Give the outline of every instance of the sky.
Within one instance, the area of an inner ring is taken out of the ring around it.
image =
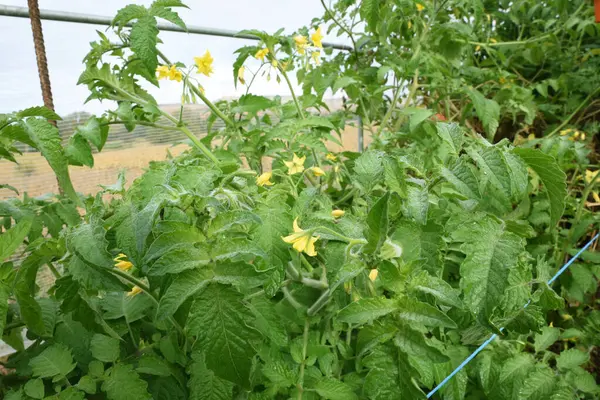
[[[186,24],[232,30],[257,29],[273,32],[283,27],[288,34],[303,26],[309,25],[313,18],[323,15],[323,9],[319,0],[219,0],[183,0],[191,8],[178,10]],[[77,111],[100,113],[111,106],[94,101],[83,104],[89,93],[86,87],[75,85],[83,68],[82,60],[90,48],[89,43],[97,38],[96,30],[104,30],[103,26],[49,21],[42,21],[51,83],[56,111],[62,115]],[[43,104],[29,19],[0,16],[0,88],[0,114]],[[233,83],[232,64],[235,59],[234,50],[254,41],[171,32],[161,32],[160,37],[164,43],[158,47],[172,61],[176,60],[191,65],[195,56],[199,56],[209,49],[214,59],[214,73],[211,77],[199,76],[199,81],[204,87],[209,98],[213,100],[241,95],[246,91],[239,87],[236,92]],[[113,17],[117,10],[131,3],[149,5],[151,0],[39,0],[40,9],[92,14]],[[146,86],[160,104],[171,104],[180,102],[181,84],[169,81],[161,81],[161,87]],[[274,78],[269,82],[258,78],[252,86],[252,93],[267,96],[280,95],[289,97],[289,89],[283,83],[279,85]],[[27,0],[0,0],[0,4],[27,7]],[[324,40],[337,43],[348,43],[342,38],[326,36]],[[295,74],[291,74],[291,78],[295,84]]]

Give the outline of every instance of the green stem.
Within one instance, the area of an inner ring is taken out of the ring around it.
[[[312,228],[311,231],[316,232],[321,232],[328,233],[348,243],[365,243],[367,242],[363,239],[354,239],[343,235],[329,228],[322,226],[318,226],[320,227]]]
[[[186,126],[178,126],[178,129],[185,134],[200,151],[216,165],[218,165],[219,161],[214,155]],[[169,114],[161,110],[160,110],[163,115],[168,119],[175,124],[178,124],[178,120]]]
[[[309,309],[308,308],[307,315],[309,316],[313,316],[321,310],[323,306],[325,306],[329,301],[331,297],[331,290],[327,288],[321,295]]]
[[[282,74],[290,90],[293,100],[298,111],[300,117],[303,119],[305,118],[303,111],[296,96],[289,78],[283,67],[282,67],[280,62],[278,62],[278,68],[279,70]]]
[[[357,190],[357,189],[354,188],[349,191],[341,198],[335,202],[334,201],[334,205],[337,205],[342,203],[351,198],[356,194]]]
[[[525,44],[542,40],[552,36],[555,33],[551,33],[543,35],[542,35],[536,38],[532,38],[524,41],[509,41],[493,43],[487,43],[471,41],[468,41],[469,44],[474,45],[493,47],[521,44]]]
[[[568,124],[571,119],[575,117],[575,116],[588,102],[590,100],[599,92],[600,92],[600,86],[589,95],[583,101],[568,118],[563,121],[559,126],[547,135],[545,136],[547,137],[551,137],[553,136]]]
[[[177,126],[172,126],[160,125],[146,121],[126,121],[119,120],[115,121],[110,121],[99,125],[103,126],[117,124],[126,124],[130,122],[132,122],[136,124],[136,125],[140,125],[153,127],[159,129],[175,131],[179,131],[180,130]]]
[[[191,91],[193,91],[211,110],[213,112],[220,118],[229,126],[233,128],[237,128],[236,127],[235,123],[230,119],[209,100],[196,86],[192,85],[188,85]]]
[[[54,265],[50,262],[48,262],[47,265],[50,270],[53,274],[56,279],[62,278],[61,277],[61,275]]]
[[[308,317],[305,322],[303,337],[302,360],[299,371],[298,386],[297,384],[298,391],[298,395],[297,399],[302,400],[304,388],[303,390],[303,384],[305,367],[307,354],[308,341],[309,327],[310,325]]]

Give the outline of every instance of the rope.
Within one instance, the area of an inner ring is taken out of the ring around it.
[[[29,13],[32,29],[34,45],[43,101],[45,107],[53,111],[55,110],[54,107],[51,86],[48,69],[47,60],[43,36],[38,0],[28,0]],[[63,189],[57,177],[59,194],[63,194]],[[56,121],[49,120],[49,122],[55,126],[57,126]]]
[[[495,339],[499,336],[497,334],[493,334],[469,356],[449,375],[442,381],[431,391],[427,394],[427,398],[430,398],[459,372],[472,360],[487,346]],[[548,285],[552,284],[576,259],[600,237],[600,233],[597,234],[581,249],[548,281]],[[525,308],[529,305],[531,301],[528,301],[523,308]],[[500,328],[501,333],[505,328]]]
[[[44,105],[48,108],[54,111],[54,107],[48,69],[47,60],[43,36],[38,0],[28,0],[29,13],[31,22],[36,58],[38,69],[41,88]]]

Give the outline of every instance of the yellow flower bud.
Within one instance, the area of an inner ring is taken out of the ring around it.
[[[311,170],[315,176],[320,177],[325,175],[325,173],[321,168],[317,167],[312,167]]]
[[[344,210],[336,209],[331,212],[331,214],[334,218],[338,218],[342,217],[345,213],[345,211]]]
[[[378,270],[376,269],[372,269],[369,274],[369,279],[374,282],[377,278],[378,274]]]

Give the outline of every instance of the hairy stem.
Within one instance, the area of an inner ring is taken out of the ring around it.
[[[308,317],[305,322],[303,337],[302,360],[299,371],[299,376],[297,388],[298,388],[298,395],[297,399],[302,400],[304,390],[303,387],[304,374],[307,354],[308,340],[309,329],[310,325]]]

